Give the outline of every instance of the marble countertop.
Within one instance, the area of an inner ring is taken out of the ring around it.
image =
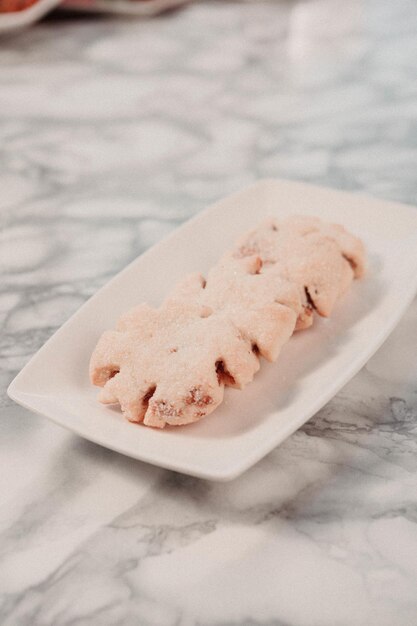
[[[52,18],[0,43],[0,313],[1,317],[0,356],[2,389],[52,333],[100,286],[133,258],[213,200],[262,177],[286,177],[416,203],[417,95],[415,77],[417,6],[414,0],[296,0],[278,2],[200,2],[152,21]],[[415,301],[387,342],[355,378],[303,428],[247,473],[230,483],[214,484],[145,465],[87,442],[12,403],[3,392],[0,398],[0,623],[4,626],[198,626],[417,626],[417,305]]]

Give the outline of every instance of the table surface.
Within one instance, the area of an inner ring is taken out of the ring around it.
[[[283,2],[202,2],[152,21],[54,18],[0,42],[0,251],[1,379],[3,388],[52,333],[100,286],[133,258],[213,200],[262,177],[286,177],[413,203],[416,195],[417,93],[415,78],[417,6],[414,0],[298,0]],[[360,373],[332,401],[291,438],[239,479],[221,485],[148,466],[83,440],[1,397],[0,442],[0,621],[3,626],[135,625],[146,626],[336,626],[417,626],[417,330],[415,301],[391,337]]]

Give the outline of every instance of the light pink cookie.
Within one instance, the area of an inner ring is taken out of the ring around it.
[[[93,384],[103,387],[98,399],[104,403],[119,403],[125,416],[131,421],[143,422],[147,425],[162,428],[167,424],[180,425],[196,421],[211,412],[222,402],[225,384],[241,388],[248,383],[259,368],[259,361],[252,349],[250,341],[244,338],[233,323],[225,316],[217,315],[192,304],[171,301],[156,310],[143,304],[127,313],[118,323],[116,331],[107,331],[101,337],[91,359],[90,366],[90,377]]]
[[[362,274],[365,260],[362,243],[342,228],[324,223],[316,218],[298,216],[279,222],[272,219],[266,221],[256,229],[245,235],[238,243],[233,253],[236,258],[243,258],[253,255],[260,256],[266,269],[271,268],[299,287],[303,310],[297,321],[297,330],[310,326],[312,322],[312,312],[315,308],[319,314],[326,317],[330,315],[338,298],[347,290],[354,276],[354,267],[358,276]]]
[[[351,266],[354,272],[355,278],[360,278],[364,275],[366,267],[366,255],[364,246],[361,240],[350,233],[342,226],[338,224],[323,221],[316,217],[297,215],[280,222],[280,227],[286,230],[304,235],[315,232],[319,232],[324,236],[334,241],[337,245],[341,253]],[[279,224],[275,221],[276,228]]]
[[[276,360],[283,344],[289,339],[294,330],[297,317],[301,310],[301,305],[298,287],[272,271],[263,272],[262,263],[259,257],[253,256],[242,261],[235,259],[230,255],[225,255],[217,265],[209,271],[206,281],[201,274],[194,274],[187,277],[175,287],[168,299],[198,304],[205,310],[223,314],[232,321],[242,334],[260,354],[270,361]]]
[[[338,246],[344,257],[350,264],[353,270],[355,278],[362,278],[366,271],[366,255],[363,243],[360,239],[354,236],[341,226],[337,224],[329,223],[322,223],[320,230],[320,232],[334,241]]]

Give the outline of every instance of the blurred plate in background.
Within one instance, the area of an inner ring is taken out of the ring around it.
[[[0,0],[0,34],[20,29],[38,21],[54,8],[60,8],[89,13],[112,13],[120,15],[135,15],[139,17],[151,17],[168,10],[178,7],[187,3],[192,0],[63,0],[36,0],[33,4],[29,5],[30,0],[8,0]]]

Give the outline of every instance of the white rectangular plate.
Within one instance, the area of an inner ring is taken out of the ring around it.
[[[8,394],[17,402],[92,441],[132,457],[164,467],[200,477],[218,480],[231,480],[255,463],[302,425],[336,393],[365,363],[390,333],[417,291],[417,210],[407,206],[384,202],[357,195],[286,181],[265,180],[220,201],[199,214],[133,262],[90,299],[42,348],[11,383]],[[351,290],[338,305],[331,320],[316,319],[312,329],[296,334],[284,348],[276,365],[263,362],[255,381],[243,391],[226,389],[224,405],[201,422],[184,427],[156,430],[126,422],[118,410],[100,405],[96,400],[97,390],[91,387],[88,378],[89,358],[101,332],[112,327],[120,314],[142,300],[158,306],[175,281],[192,271],[206,272],[224,250],[231,246],[237,236],[269,215],[286,216],[297,213],[304,213],[341,223],[364,240],[369,256],[369,270],[364,280],[354,282]]]

